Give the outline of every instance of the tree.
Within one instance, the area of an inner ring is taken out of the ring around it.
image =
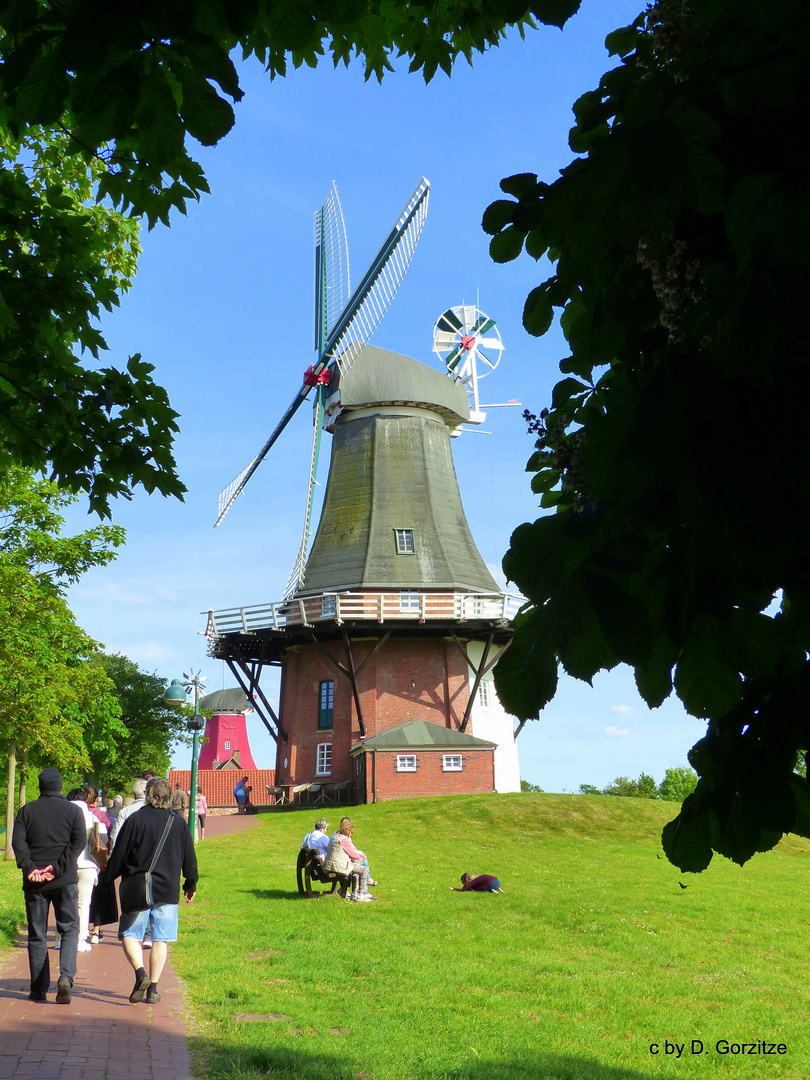
[[[125,530],[119,526],[101,524],[74,536],[62,536],[64,519],[60,511],[77,501],[77,497],[60,489],[56,483],[35,474],[32,470],[10,465],[5,472],[0,471],[0,560],[4,565],[24,568],[43,584],[48,583],[56,591],[61,592],[92,567],[107,565],[116,558],[116,549],[125,544]]]
[[[48,764],[71,770],[86,769],[90,764],[89,744],[95,753],[114,760],[120,740],[126,736],[112,684],[95,660],[96,644],[77,626],[63,599],[51,586],[22,568],[0,562],[0,737],[9,745],[9,771],[6,811],[8,858],[14,809],[16,750],[36,747],[37,753]]]
[[[134,277],[139,250],[137,220],[94,201],[107,168],[101,160],[72,153],[73,141],[67,131],[31,128],[20,134],[10,133],[8,121],[0,127],[0,415],[0,476],[13,463],[52,473],[62,487],[89,494],[91,509],[107,515],[111,496],[128,495],[134,484],[180,496],[185,489],[175,476],[171,446],[177,418],[164,391],[151,380],[152,367],[134,355],[123,372],[115,367],[86,367],[78,357],[81,350],[97,360],[106,346],[95,322],[102,307],[111,311]]]
[[[101,654],[97,660],[114,687],[114,692],[121,709],[121,720],[126,730],[126,738],[121,742],[114,760],[90,746],[90,754],[96,779],[106,791],[115,790],[126,792],[134,778],[142,771],[150,769],[159,775],[167,775],[170,762],[170,750],[173,742],[189,742],[184,722],[191,710],[186,706],[179,708],[162,701],[167,682],[155,674],[143,672],[133,661],[121,654]]]
[[[692,768],[682,766],[667,769],[664,778],[659,786],[659,799],[682,802],[695,791],[698,779],[697,775]]]
[[[183,497],[170,447],[177,420],[164,391],[151,380],[152,367],[134,355],[124,371],[87,369],[73,355],[76,344],[96,355],[105,346],[92,322],[100,306],[111,307],[131,277],[135,259],[110,260],[110,252],[134,255],[138,230],[124,215],[146,216],[150,228],[209,189],[203,171],[188,153],[187,136],[208,147],[217,143],[235,123],[232,105],[243,97],[231,55],[238,46],[244,57],[256,56],[272,79],[305,64],[312,67],[328,54],[335,65],[359,58],[369,77],[382,78],[396,56],[408,56],[411,70],[430,80],[439,68],[449,74],[455,61],[499,43],[509,26],[523,34],[538,21],[561,27],[580,0],[418,0],[393,4],[385,0],[350,0],[330,5],[317,0],[257,5],[250,0],[180,0],[172,4],[100,5],[93,0],[66,4],[46,1],[0,5],[0,242],[11,254],[0,279],[6,306],[0,305],[0,418],[0,470],[9,458],[42,470],[48,465],[62,486],[89,494],[92,508],[106,515],[111,496],[126,495],[134,485]],[[42,281],[41,256],[48,256],[47,281]]]
[[[543,793],[543,789],[540,787],[521,778],[520,787],[521,792],[534,793]]]
[[[68,769],[86,769],[90,763],[88,748],[91,744],[96,754],[114,759],[121,736],[127,734],[119,721],[120,709],[112,693],[112,684],[96,661],[96,644],[78,627],[62,597],[63,589],[91,566],[103,566],[115,558],[116,549],[124,542],[124,532],[120,527],[101,524],[75,536],[62,536],[63,519],[59,510],[76,499],[30,471],[13,466],[0,478],[0,737],[8,741],[8,777],[6,811],[9,844],[13,817],[17,752],[21,751],[23,762],[31,749],[49,764]]]
[[[593,785],[587,784],[581,784],[579,787],[579,794],[588,795],[599,795],[603,793],[598,788]]]
[[[483,217],[495,261],[549,255],[554,273],[527,296],[523,324],[533,334],[545,333],[557,308],[570,349],[548,407],[531,421],[538,440],[528,468],[546,515],[515,530],[503,569],[531,601],[517,619],[514,643],[496,669],[497,690],[505,707],[521,718],[534,716],[555,694],[558,664],[584,681],[622,662],[632,665],[643,700],[655,708],[674,690],[690,713],[708,720],[707,734],[688,755],[700,781],[662,837],[667,856],[684,871],[701,871],[717,851],[741,864],[789,831],[810,837],[810,788],[793,770],[797,755],[809,749],[810,633],[809,522],[803,496],[807,482],[808,323],[799,297],[807,291],[810,250],[801,140],[809,82],[804,47],[810,25],[810,8],[799,0],[787,0],[776,7],[749,0],[658,0],[632,24],[607,38],[619,65],[576,103],[570,146],[578,156],[550,185],[527,173],[502,181],[507,198],[491,204]]]
[[[606,795],[628,797],[654,799],[658,797],[657,785],[653,777],[642,772],[637,780],[632,780],[624,776],[617,778],[603,789],[602,794]]]

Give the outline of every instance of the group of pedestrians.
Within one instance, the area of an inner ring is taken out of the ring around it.
[[[61,774],[51,767],[39,773],[39,798],[23,805],[15,820],[11,842],[22,877],[28,932],[28,953],[31,982],[29,997],[33,1002],[46,1002],[51,983],[47,933],[49,910],[54,910],[59,956],[59,974],[56,986],[56,1004],[69,1004],[76,974],[77,952],[89,950],[94,937],[97,942],[106,914],[92,908],[96,892],[114,896],[114,880],[121,878],[121,916],[117,933],[136,978],[129,1001],[159,1002],[158,982],[168,955],[168,943],[177,940],[178,914],[181,874],[186,902],[193,900],[199,876],[191,832],[182,816],[170,811],[172,790],[168,781],[159,777],[137,780],[133,787],[134,803],[121,809],[114,821],[97,806],[97,791],[88,788],[74,789],[65,799]],[[148,973],[144,965],[143,942],[150,934],[152,943]],[[102,839],[102,824],[110,843]]]

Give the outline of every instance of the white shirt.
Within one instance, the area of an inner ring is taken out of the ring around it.
[[[125,820],[130,816],[145,806],[145,798],[143,796],[128,806],[122,808],[118,816],[113,825],[110,837],[110,851],[112,851],[121,828]]]

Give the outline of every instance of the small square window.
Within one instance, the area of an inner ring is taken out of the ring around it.
[[[397,757],[397,772],[416,772],[416,755],[404,754],[399,754]]]
[[[443,771],[462,771],[462,754],[443,754]]]
[[[331,743],[322,743],[317,745],[317,754],[316,775],[322,776],[331,774],[331,762],[332,748]]]
[[[330,618],[336,618],[336,594],[324,594],[322,597],[322,609],[321,613],[323,617]]]
[[[230,750],[231,746],[231,744],[230,740],[226,740],[224,743],[224,749],[226,750]]]
[[[395,529],[396,548],[397,554],[412,554],[415,552],[414,539],[414,533],[412,529]]]
[[[402,590],[400,593],[400,612],[420,612],[420,595],[418,590]]]
[[[481,707],[485,709],[490,709],[491,696],[490,685],[488,681],[483,680],[479,683],[478,692],[478,702]]]
[[[334,686],[334,681],[330,680],[320,681],[319,688],[318,723],[318,730],[331,730],[333,726]]]

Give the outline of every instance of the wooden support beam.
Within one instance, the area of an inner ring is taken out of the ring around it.
[[[459,730],[465,732],[471,713],[477,692],[481,681],[485,673],[490,670],[491,666],[497,661],[497,656],[494,662],[487,667],[487,661],[490,649],[494,640],[494,633],[492,630],[487,638],[482,655],[481,661],[477,668],[472,668],[475,672],[475,676],[472,688],[471,687],[469,698]]]
[[[243,691],[256,708],[258,715],[273,738],[278,742],[278,735],[287,743],[289,737],[263,691],[259,683],[262,667],[261,662],[255,663],[249,668],[244,658],[237,652],[233,659],[226,657],[226,663]],[[275,731],[255,699],[257,695],[263,707],[272,719],[276,726]]]

